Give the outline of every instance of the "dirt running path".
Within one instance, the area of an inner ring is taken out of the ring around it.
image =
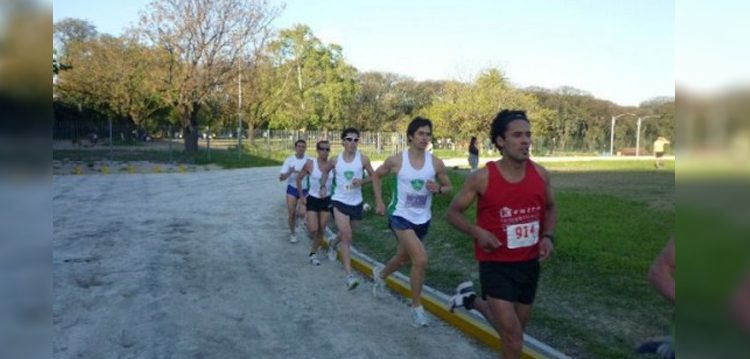
[[[55,357],[202,358],[438,358],[450,357],[491,358],[495,353],[432,317],[431,328],[412,328],[407,305],[395,297],[372,298],[367,281],[353,292],[346,292],[341,264],[325,261],[317,268],[306,262],[307,242],[289,244],[283,199],[284,185],[277,180],[277,167],[192,173],[61,176],[54,177],[54,235],[53,239],[54,291],[53,317]]]

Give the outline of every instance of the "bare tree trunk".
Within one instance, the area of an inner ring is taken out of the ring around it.
[[[249,120],[247,128],[249,144],[251,147],[254,146],[255,143],[254,142],[255,138],[254,133],[254,125],[251,120],[250,122]]]
[[[183,137],[185,148],[185,152],[190,153],[196,153],[198,150],[198,113],[200,109],[200,104],[193,104],[193,108],[190,112],[183,115],[187,117],[187,119],[183,118],[183,124],[185,124],[183,131]]]

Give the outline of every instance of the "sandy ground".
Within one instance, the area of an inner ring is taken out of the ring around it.
[[[429,328],[412,328],[407,304],[395,296],[373,299],[367,281],[351,293],[345,289],[343,270],[338,262],[324,261],[318,268],[307,263],[307,242],[289,243],[283,194],[285,185],[277,180],[278,167],[186,173],[114,174],[107,176],[54,176],[53,289],[54,357],[121,358],[341,358],[492,358],[495,353],[433,317]]]

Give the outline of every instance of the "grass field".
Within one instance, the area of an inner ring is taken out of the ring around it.
[[[556,236],[557,247],[554,256],[544,264],[537,300],[528,333],[571,356],[583,358],[626,358],[637,357],[633,349],[641,340],[666,333],[673,310],[644,280],[650,264],[674,230],[674,162],[667,162],[667,169],[655,170],[651,161],[622,162],[560,162],[547,164],[555,190],[559,213],[559,220]],[[427,284],[450,294],[456,284],[469,278],[478,285],[477,265],[474,260],[472,239],[454,230],[443,218],[452,196],[438,196],[433,202],[433,221],[426,243],[430,259],[426,276]],[[395,253],[396,241],[388,229],[384,218],[369,213],[355,234],[355,245],[378,260],[385,261]],[[449,172],[455,194],[462,184],[467,172],[458,170]],[[390,200],[391,181],[385,179],[383,191],[386,203]],[[365,201],[373,203],[371,189],[365,188]],[[473,205],[466,214],[473,219],[475,215]],[[408,275],[408,266],[401,270]]]

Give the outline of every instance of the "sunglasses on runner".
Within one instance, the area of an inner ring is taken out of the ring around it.
[[[330,151],[330,148],[326,148],[328,147],[324,148],[318,148],[319,151]]]
[[[344,139],[348,142],[359,142],[359,138],[344,137],[346,138]]]

